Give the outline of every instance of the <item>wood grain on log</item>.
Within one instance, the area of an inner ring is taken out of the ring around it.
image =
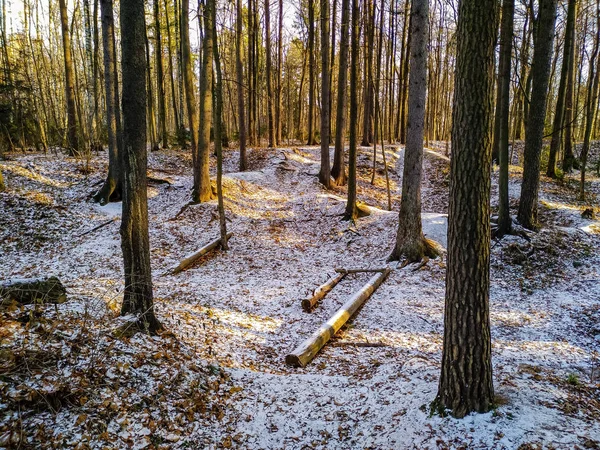
[[[188,255],[176,266],[170,270],[170,273],[175,274],[179,273],[184,270],[191,265],[196,261],[202,256],[219,246],[221,242],[221,238],[219,237],[204,246],[195,252]],[[228,239],[233,235],[233,231],[226,234]]]
[[[391,269],[387,268],[384,272],[378,273],[374,276],[357,292],[324,324],[311,336],[307,339],[291,353],[286,356],[286,364],[297,367],[305,367],[331,338],[353,315],[373,293],[377,289],[390,273]]]
[[[318,302],[326,296],[346,275],[346,273],[338,273],[336,276],[330,279],[325,283],[317,288],[313,293],[312,297],[302,300],[302,307],[304,311],[309,312],[315,307]]]

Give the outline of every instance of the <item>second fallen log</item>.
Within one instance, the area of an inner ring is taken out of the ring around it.
[[[33,279],[16,279],[0,282],[0,302],[13,300],[21,304],[46,303],[64,303],[66,300],[66,289],[57,277],[51,276],[52,277]]]
[[[310,312],[319,301],[324,298],[326,294],[330,292],[346,275],[346,273],[338,273],[336,276],[330,279],[325,283],[316,289],[311,297],[306,299],[302,299],[302,307],[305,312]]]
[[[197,251],[188,255],[176,266],[171,269],[169,273],[175,274],[179,273],[187,268],[195,262],[202,256],[219,246],[221,242],[221,238],[219,237],[204,246]],[[227,240],[233,235],[232,231],[227,234]]]
[[[311,336],[307,339],[291,353],[286,356],[286,364],[297,367],[305,367],[331,338],[354,314],[382,283],[390,273],[391,269],[387,268],[384,272],[378,273],[374,276],[357,292],[324,324]]]

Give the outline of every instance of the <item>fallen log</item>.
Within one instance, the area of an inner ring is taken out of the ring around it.
[[[2,302],[13,300],[21,304],[46,303],[62,303],[66,301],[66,290],[59,279],[55,275],[47,278],[33,279],[20,279],[10,280],[0,283],[0,297]]]
[[[383,272],[387,270],[389,268],[362,268],[352,269],[338,268],[334,268],[335,272],[339,273],[348,274],[364,273],[373,272]]]
[[[324,298],[346,275],[348,273],[338,273],[338,275],[330,279],[325,283],[317,288],[313,293],[312,297],[301,300],[302,307],[305,312],[310,312],[320,300]]]
[[[353,315],[383,282],[389,274],[391,270],[389,267],[383,272],[379,273],[374,276],[357,292],[324,324],[311,336],[302,343],[291,353],[287,355],[285,359],[287,364],[296,367],[305,367],[331,338]]]
[[[221,242],[221,238],[219,237],[204,246],[195,252],[188,255],[176,266],[171,269],[168,273],[175,274],[179,273],[184,270],[191,265],[196,261],[202,256],[219,246]],[[227,240],[233,235],[232,231],[227,234]]]

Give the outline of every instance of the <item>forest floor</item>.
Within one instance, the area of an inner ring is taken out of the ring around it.
[[[120,202],[102,207],[90,202],[90,194],[101,185],[108,162],[104,154],[85,161],[52,154],[10,154],[0,165],[8,189],[0,195],[0,273],[2,279],[57,275],[69,289],[67,303],[33,308],[4,305],[0,311],[0,448],[157,448],[345,449],[464,448],[475,449],[600,448],[600,221],[580,217],[586,206],[598,210],[600,179],[589,172],[589,203],[577,201],[577,173],[559,182],[542,177],[539,214],[544,227],[529,240],[512,236],[492,242],[491,303],[494,379],[498,405],[492,412],[459,419],[429,415],[429,405],[436,395],[443,339],[445,257],[394,271],[360,311],[304,370],[285,366],[284,357],[324,322],[370,277],[365,274],[347,276],[311,314],[303,312],[299,301],[334,273],[333,268],[381,267],[393,247],[398,219],[402,148],[386,147],[393,210],[389,212],[380,154],[374,186],[370,184],[372,149],[360,149],[358,198],[371,206],[372,214],[353,223],[341,221],[347,188],[324,189],[318,184],[319,148],[311,147],[249,150],[250,171],[239,174],[237,152],[226,151],[224,187],[228,227],[234,233],[228,252],[214,251],[184,273],[169,276],[166,271],[192,251],[218,236],[216,202],[193,205],[178,214],[187,201],[192,183],[190,155],[174,150],[149,154],[149,208],[151,251],[156,312],[166,331],[158,336],[117,337],[112,331],[116,325],[123,277],[119,232]],[[449,177],[448,161],[427,152],[424,165],[423,200],[424,232],[445,246]],[[512,214],[517,212],[521,168],[511,165],[510,187]],[[493,207],[497,196],[497,170],[493,175]]]

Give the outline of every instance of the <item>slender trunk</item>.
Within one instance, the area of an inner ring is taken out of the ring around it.
[[[351,40],[350,90],[350,104],[349,125],[350,129],[349,136],[349,167],[348,190],[348,195],[344,219],[354,221],[358,216],[358,210],[356,202],[357,197],[356,186],[356,168],[357,146],[358,105],[358,96],[357,92],[358,76],[359,46],[360,29],[359,20],[360,13],[358,0],[352,0],[352,17]]]
[[[335,148],[334,159],[331,175],[333,176],[335,185],[340,186],[346,184],[347,179],[345,165],[344,137],[347,88],[348,57],[349,49],[349,31],[350,9],[350,0],[342,0],[342,6],[341,29],[339,57],[339,65],[337,97]]]
[[[156,64],[157,80],[158,114],[159,121],[158,124],[158,133],[161,138],[161,142],[162,148],[168,148],[168,133],[166,121],[165,89],[164,84],[163,62],[162,49],[162,41],[160,15],[160,7],[159,0],[154,0],[153,5],[156,46],[155,50]]]
[[[330,70],[329,63],[330,51],[329,47],[330,33],[330,4],[329,0],[321,0],[320,6],[321,12],[321,93],[321,163],[319,175],[319,182],[329,189],[331,180],[330,171],[329,129],[330,125]]]
[[[308,120],[308,138],[307,145],[316,145],[316,141],[315,139],[313,125],[315,106],[315,74],[316,70],[315,51],[314,7],[314,0],[308,0],[308,45],[309,67],[309,97]]]
[[[213,26],[212,22],[213,14],[211,10],[213,3],[212,1],[208,1],[205,6],[203,17],[204,29],[204,38],[202,44],[202,64],[200,77],[199,122],[197,153],[195,158],[194,177],[194,185],[192,193],[192,202],[203,202],[210,201],[213,197],[210,181],[210,135],[211,121],[213,114],[213,100],[212,96],[214,45]]]
[[[365,0],[365,9],[364,13],[365,21],[365,49],[364,62],[363,85],[363,122],[362,146],[369,146],[372,139],[373,95],[373,62],[374,40],[374,11],[373,0]]]
[[[198,113],[196,108],[196,104],[194,82],[194,77],[191,58],[191,53],[189,33],[189,0],[181,0],[181,15],[180,19],[181,33],[181,44],[182,62],[183,78],[185,90],[185,94],[191,142],[191,153],[194,160],[197,156],[198,144]]]
[[[268,148],[274,148],[275,144],[274,114],[272,78],[272,59],[270,20],[270,0],[265,0],[264,9],[265,31],[265,49],[266,59],[265,63],[266,67],[267,106],[268,128]]]
[[[243,28],[242,5],[242,0],[236,0],[236,74],[237,88],[239,124],[239,170],[244,171],[248,169],[248,164],[246,150],[246,124],[244,98],[243,71],[242,60],[242,38]]]
[[[543,140],[545,117],[548,89],[556,16],[557,0],[540,0],[540,7],[534,37],[534,52],[531,73],[532,85],[531,104],[536,106],[529,112],[527,120],[526,138],[525,142],[523,176],[518,215],[518,220],[522,226],[532,229],[537,227],[537,210],[540,168],[540,158]]]
[[[565,129],[564,146],[564,151],[562,164],[564,173],[570,173],[574,167],[579,169],[573,150],[573,132],[574,126],[573,124],[575,119],[573,109],[574,100],[575,82],[575,25],[570,28],[569,44],[571,48],[568,66],[568,71],[565,97],[565,110],[564,125]],[[575,19],[577,13],[577,0],[569,0],[569,10],[568,14],[573,10],[572,14]]]
[[[79,150],[77,118],[75,99],[75,89],[74,72],[72,58],[68,19],[67,14],[66,0],[59,0],[64,59],[65,79],[65,93],[67,105],[68,137],[68,148],[71,155],[78,154]]]

